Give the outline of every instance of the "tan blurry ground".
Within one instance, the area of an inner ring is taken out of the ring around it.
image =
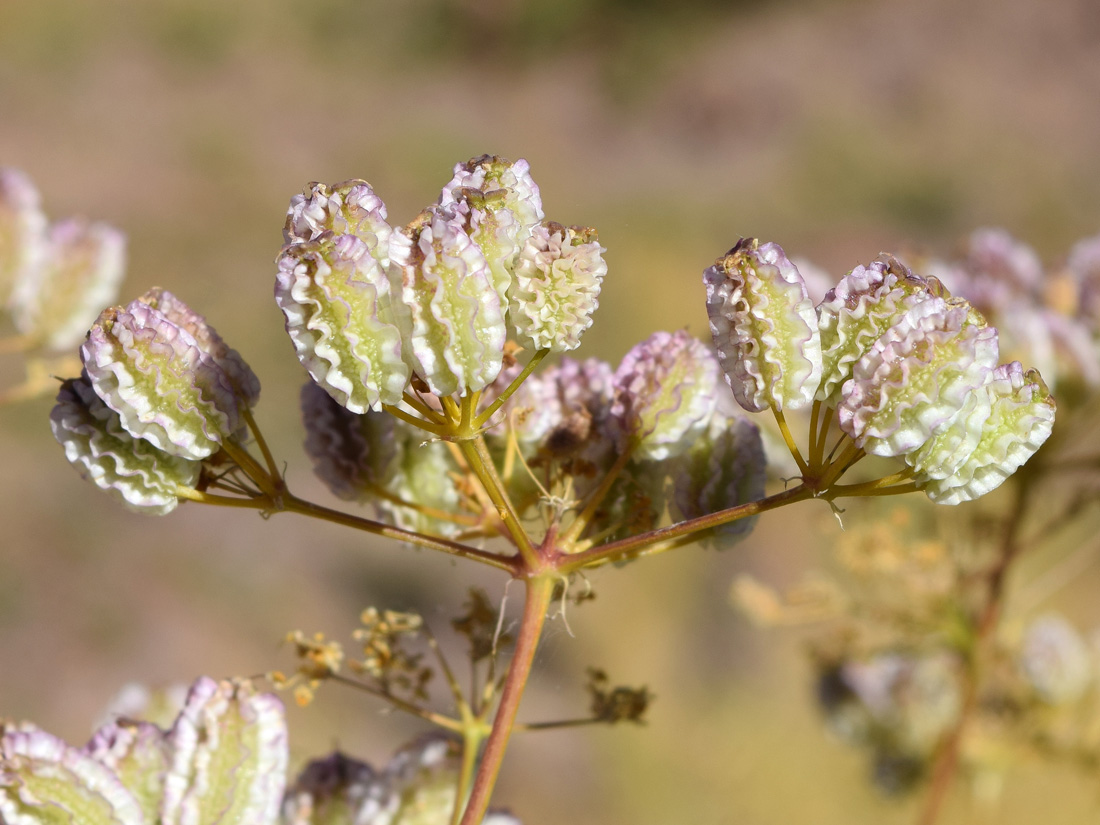
[[[706,332],[699,271],[743,235],[758,235],[839,274],[882,251],[918,246],[945,252],[974,226],[1004,225],[1052,259],[1100,224],[1100,8],[1090,0],[858,0],[690,5],[668,14],[657,3],[468,3],[247,0],[187,2],[0,0],[0,164],[21,167],[37,181],[52,217],[81,213],[112,221],[130,235],[130,264],[123,298],[163,284],[200,309],[251,363],[265,384],[258,415],[295,488],[328,502],[302,451],[296,399],[303,379],[270,293],[286,201],[309,180],[369,179],[399,222],[435,198],[453,163],[484,152],[530,160],[550,218],[598,227],[610,267],[600,312],[581,353],[615,360],[655,328]],[[76,477],[49,436],[45,401],[1,410],[0,715],[25,717],[77,742],[121,683],[254,673],[291,664],[277,640],[291,627],[343,636],[365,604],[417,610],[442,627],[475,582],[499,597],[503,583],[479,570],[284,517],[272,519],[187,507],[161,520],[126,513]],[[498,796],[528,823],[908,823],[914,806],[882,799],[869,786],[861,756],[830,739],[820,726],[798,635],[754,632],[728,606],[728,584],[743,569],[780,582],[795,579],[838,528],[822,509],[804,505],[764,522],[749,542],[723,556],[690,550],[594,577],[597,600],[570,613],[571,639],[561,621],[552,623],[524,718],[568,717],[582,710],[584,668],[603,665],[617,681],[648,684],[657,697],[648,727],[554,732],[516,739]],[[314,707],[291,714],[299,757],[334,745],[377,762],[420,729],[364,700],[329,688]],[[1035,764],[1013,773],[999,807],[985,812],[958,795],[945,822],[1086,822],[1097,816],[1095,781]],[[1063,593],[1067,610],[1082,627],[1100,624],[1089,575]]]

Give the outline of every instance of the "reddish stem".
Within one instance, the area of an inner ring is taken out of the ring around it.
[[[634,553],[643,553],[647,547],[725,524],[788,504],[814,497],[814,491],[803,485],[799,486],[754,502],[744,504],[617,541],[595,547],[580,553],[568,554],[555,560],[555,569],[561,574],[566,574]]]
[[[538,644],[556,578],[541,576],[526,580],[526,600],[512,660],[504,682],[499,706],[486,744],[461,825],[480,825],[485,815],[502,762]]]

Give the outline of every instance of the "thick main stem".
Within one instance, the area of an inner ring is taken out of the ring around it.
[[[485,815],[512,730],[541,634],[556,577],[540,576],[525,582],[527,589],[523,615],[517,634],[514,652],[504,683],[499,706],[490,732],[461,825],[480,825]]]

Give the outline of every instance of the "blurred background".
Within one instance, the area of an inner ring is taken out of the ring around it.
[[[38,184],[50,217],[80,214],[109,221],[128,233],[130,262],[122,300],[161,284],[200,309],[265,383],[258,419],[298,494],[331,504],[302,451],[297,393],[304,379],[271,294],[286,202],[308,182],[366,178],[400,224],[436,198],[454,163],[485,152],[529,160],[549,218],[597,227],[610,269],[599,313],[580,353],[614,361],[655,329],[707,331],[700,272],[744,234],[773,240],[838,277],[881,251],[913,249],[949,255],[973,227],[1003,225],[1055,263],[1076,239],[1100,231],[1100,8],[1093,0],[725,0],[310,0],[99,0],[0,0],[0,164],[23,169]],[[290,628],[345,638],[366,605],[420,611],[462,657],[446,626],[473,584],[500,598],[504,582],[476,568],[300,520],[186,507],[162,519],[130,514],[76,476],[48,432],[49,399],[0,409],[0,715],[33,720],[76,743],[84,740],[101,710],[125,682],[166,683],[292,667],[281,639]],[[771,582],[792,582],[817,563],[840,529],[825,507],[810,503],[763,520],[750,540],[723,555],[690,549],[592,577],[596,599],[551,624],[522,718],[567,718],[585,712],[585,668],[603,666],[615,682],[648,686],[657,698],[645,727],[578,729],[516,737],[496,797],[531,825],[909,822],[915,801],[887,799],[871,786],[865,757],[832,739],[820,721],[803,633],[755,631],[730,605],[730,583],[745,570]],[[378,764],[420,729],[417,722],[386,713],[370,700],[329,686],[312,706],[290,712],[296,758],[336,746]],[[1086,822],[1097,816],[1097,783],[1055,765],[1028,763],[1013,771],[995,806],[980,806],[958,791],[943,822]],[[1094,571],[1060,591],[1057,604],[1081,627],[1100,625]],[[19,360],[7,358],[0,374],[18,380]]]

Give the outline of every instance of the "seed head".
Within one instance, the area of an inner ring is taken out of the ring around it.
[[[246,682],[215,681],[204,677],[193,685],[183,709],[168,736],[172,757],[165,783],[161,815],[164,823],[211,822],[215,821],[275,823],[284,790],[288,757],[286,725],[282,703],[271,694],[259,694]]]
[[[391,795],[369,765],[335,751],[327,757],[309,762],[289,789],[282,807],[281,822],[285,825],[368,825],[384,818]]]
[[[1078,241],[1071,250],[1065,267],[1077,290],[1076,302],[1078,311],[1091,325],[1094,331],[1100,326],[1100,234]]]
[[[310,183],[302,194],[295,195],[291,200],[284,229],[284,238],[287,245],[317,240],[322,235],[330,231],[335,236],[352,235],[364,242],[372,255],[384,266],[387,260],[389,242],[393,231],[387,221],[387,211],[385,205],[367,182],[360,180],[350,180],[331,186],[319,183]]]
[[[386,491],[400,500],[451,513],[458,511],[460,497],[455,480],[458,468],[446,444],[437,440],[425,443],[423,433],[405,425],[397,424],[394,429],[394,449],[397,456],[385,471],[383,485]],[[459,528],[455,523],[439,519],[386,499],[378,499],[375,504],[396,525],[403,528],[443,536],[455,535]]]
[[[515,284],[511,295],[510,318],[523,343],[529,342],[534,349],[562,352],[578,348],[582,334],[592,325],[592,315],[598,306],[598,297],[607,266],[601,255],[606,251],[599,243],[594,230],[580,227],[565,227],[555,223],[546,222],[534,228],[524,247],[515,273]]]
[[[1043,269],[1040,259],[1032,248],[1016,239],[1004,229],[986,228],[973,231],[968,241],[965,260],[952,272],[950,284],[953,290],[965,296],[983,311],[992,312],[1003,309],[1035,293],[1042,283]]]
[[[106,405],[118,414],[122,425],[132,436],[145,439],[162,451],[197,461],[207,457],[219,450],[221,442],[241,428],[241,410],[247,398],[237,392],[232,377],[188,330],[139,298],[125,307],[107,308],[93,326],[81,350],[82,361],[93,388]]]
[[[135,797],[111,770],[85,753],[69,746],[60,739],[28,725],[11,726],[0,723],[0,821],[7,823],[32,823],[62,821],[79,822],[83,825],[145,825],[142,809]]]
[[[494,287],[490,267],[482,251],[469,237],[459,214],[453,206],[428,209],[400,233],[410,242],[399,250],[395,244],[393,262],[399,269],[402,279],[402,301],[409,310],[411,321],[406,360],[434,394],[443,396],[480,390],[490,384],[501,370],[506,336],[505,317],[506,308]]]
[[[411,372],[403,357],[407,320],[399,305],[400,287],[391,282],[391,276],[366,242],[352,233],[338,236],[325,232],[313,240],[287,245],[279,256],[275,298],[285,316],[286,328],[300,360],[313,379],[340,404],[357,414],[400,402]]]
[[[614,378],[614,400],[610,413],[622,449],[632,440],[636,440],[634,458],[641,460],[660,460],[682,453],[707,426],[715,405],[719,363],[710,349],[683,331],[674,333],[658,332],[629,351],[616,371]]]
[[[142,811],[145,824],[158,822],[171,755],[170,747],[165,732],[152,723],[127,719],[112,721],[100,727],[82,750],[93,759],[108,768],[134,796]]]
[[[501,205],[511,212],[519,229],[516,239],[517,248],[521,248],[531,230],[543,220],[544,216],[539,188],[531,176],[529,163],[523,159],[511,162],[499,157],[484,155],[455,165],[453,178],[443,189],[439,203],[444,206],[469,197],[469,193],[462,190],[477,190],[487,196],[502,192],[503,198]]]
[[[778,410],[798,409],[812,402],[821,379],[821,345],[816,316],[802,277],[777,243],[761,244],[756,239],[743,239],[726,255],[705,271],[703,277],[707,292],[707,307],[711,330],[722,367],[739,403],[752,413],[773,407]]]
[[[998,361],[997,330],[985,324],[983,318],[964,301],[931,298],[914,305],[865,352],[853,366],[852,376],[842,387],[838,418],[841,428],[869,453],[885,456],[903,455],[920,447],[964,406],[968,395],[984,385]]]
[[[205,319],[172,293],[160,287],[154,287],[137,299],[162,313],[167,319],[192,335],[201,349],[208,354],[227,375],[237,396],[247,408],[252,408],[258,401],[260,390],[259,379],[236,350],[229,347],[211,325]]]
[[[841,387],[850,376],[854,365],[912,306],[933,297],[947,297],[942,285],[935,279],[919,278],[894,257],[882,256],[867,266],[858,266],[829,291],[817,309],[822,349],[823,372],[817,398],[835,407],[839,402]]]
[[[991,398],[986,388],[982,387],[968,394],[961,409],[946,422],[933,432],[931,436],[922,446],[904,455],[904,460],[915,470],[917,479],[940,480],[952,477],[974,452],[981,440],[985,425],[991,413]]]
[[[743,417],[714,415],[706,431],[675,461],[672,475],[674,482],[674,503],[683,519],[694,518],[764,498],[766,460],[759,430],[754,423]],[[716,529],[711,542],[720,547],[728,547],[751,532],[756,520],[752,517],[738,520]]]
[[[605,362],[594,358],[579,361],[566,357],[558,364],[539,371],[526,380],[512,397],[505,409],[521,446],[532,450],[546,449],[550,454],[561,457],[605,441],[607,419],[613,396],[613,368]],[[493,431],[496,436],[504,436],[501,429]]]
[[[85,374],[82,378],[66,380],[61,386],[55,406],[50,415],[51,427],[55,437],[65,450],[66,457],[82,476],[122,500],[124,504],[136,510],[161,515],[172,511],[178,505],[177,486],[194,487],[199,477],[202,463],[165,453],[143,439],[133,437],[123,428],[118,414],[107,407],[94,391]]]
[[[949,477],[927,481],[923,488],[935,503],[954,504],[974,499],[996,489],[1034,454],[1051,434],[1057,405],[1039,374],[1033,370],[1025,371],[1019,361],[996,367],[990,381],[982,389],[988,394],[991,411],[982,428],[981,438],[971,454]]]
[[[338,403],[315,383],[309,382],[302,387],[300,399],[303,423],[306,430],[305,450],[312,460],[315,473],[337,497],[346,500],[362,500],[368,497],[371,486],[384,486],[393,470],[397,453],[394,417],[386,413],[368,411],[362,414],[353,413]]]
[[[1092,650],[1075,628],[1059,615],[1044,615],[1034,620],[1025,630],[1018,657],[1018,664],[1023,675],[1040,699],[1047,704],[1058,705],[1071,703],[1081,698],[1095,680],[1096,662]]]

